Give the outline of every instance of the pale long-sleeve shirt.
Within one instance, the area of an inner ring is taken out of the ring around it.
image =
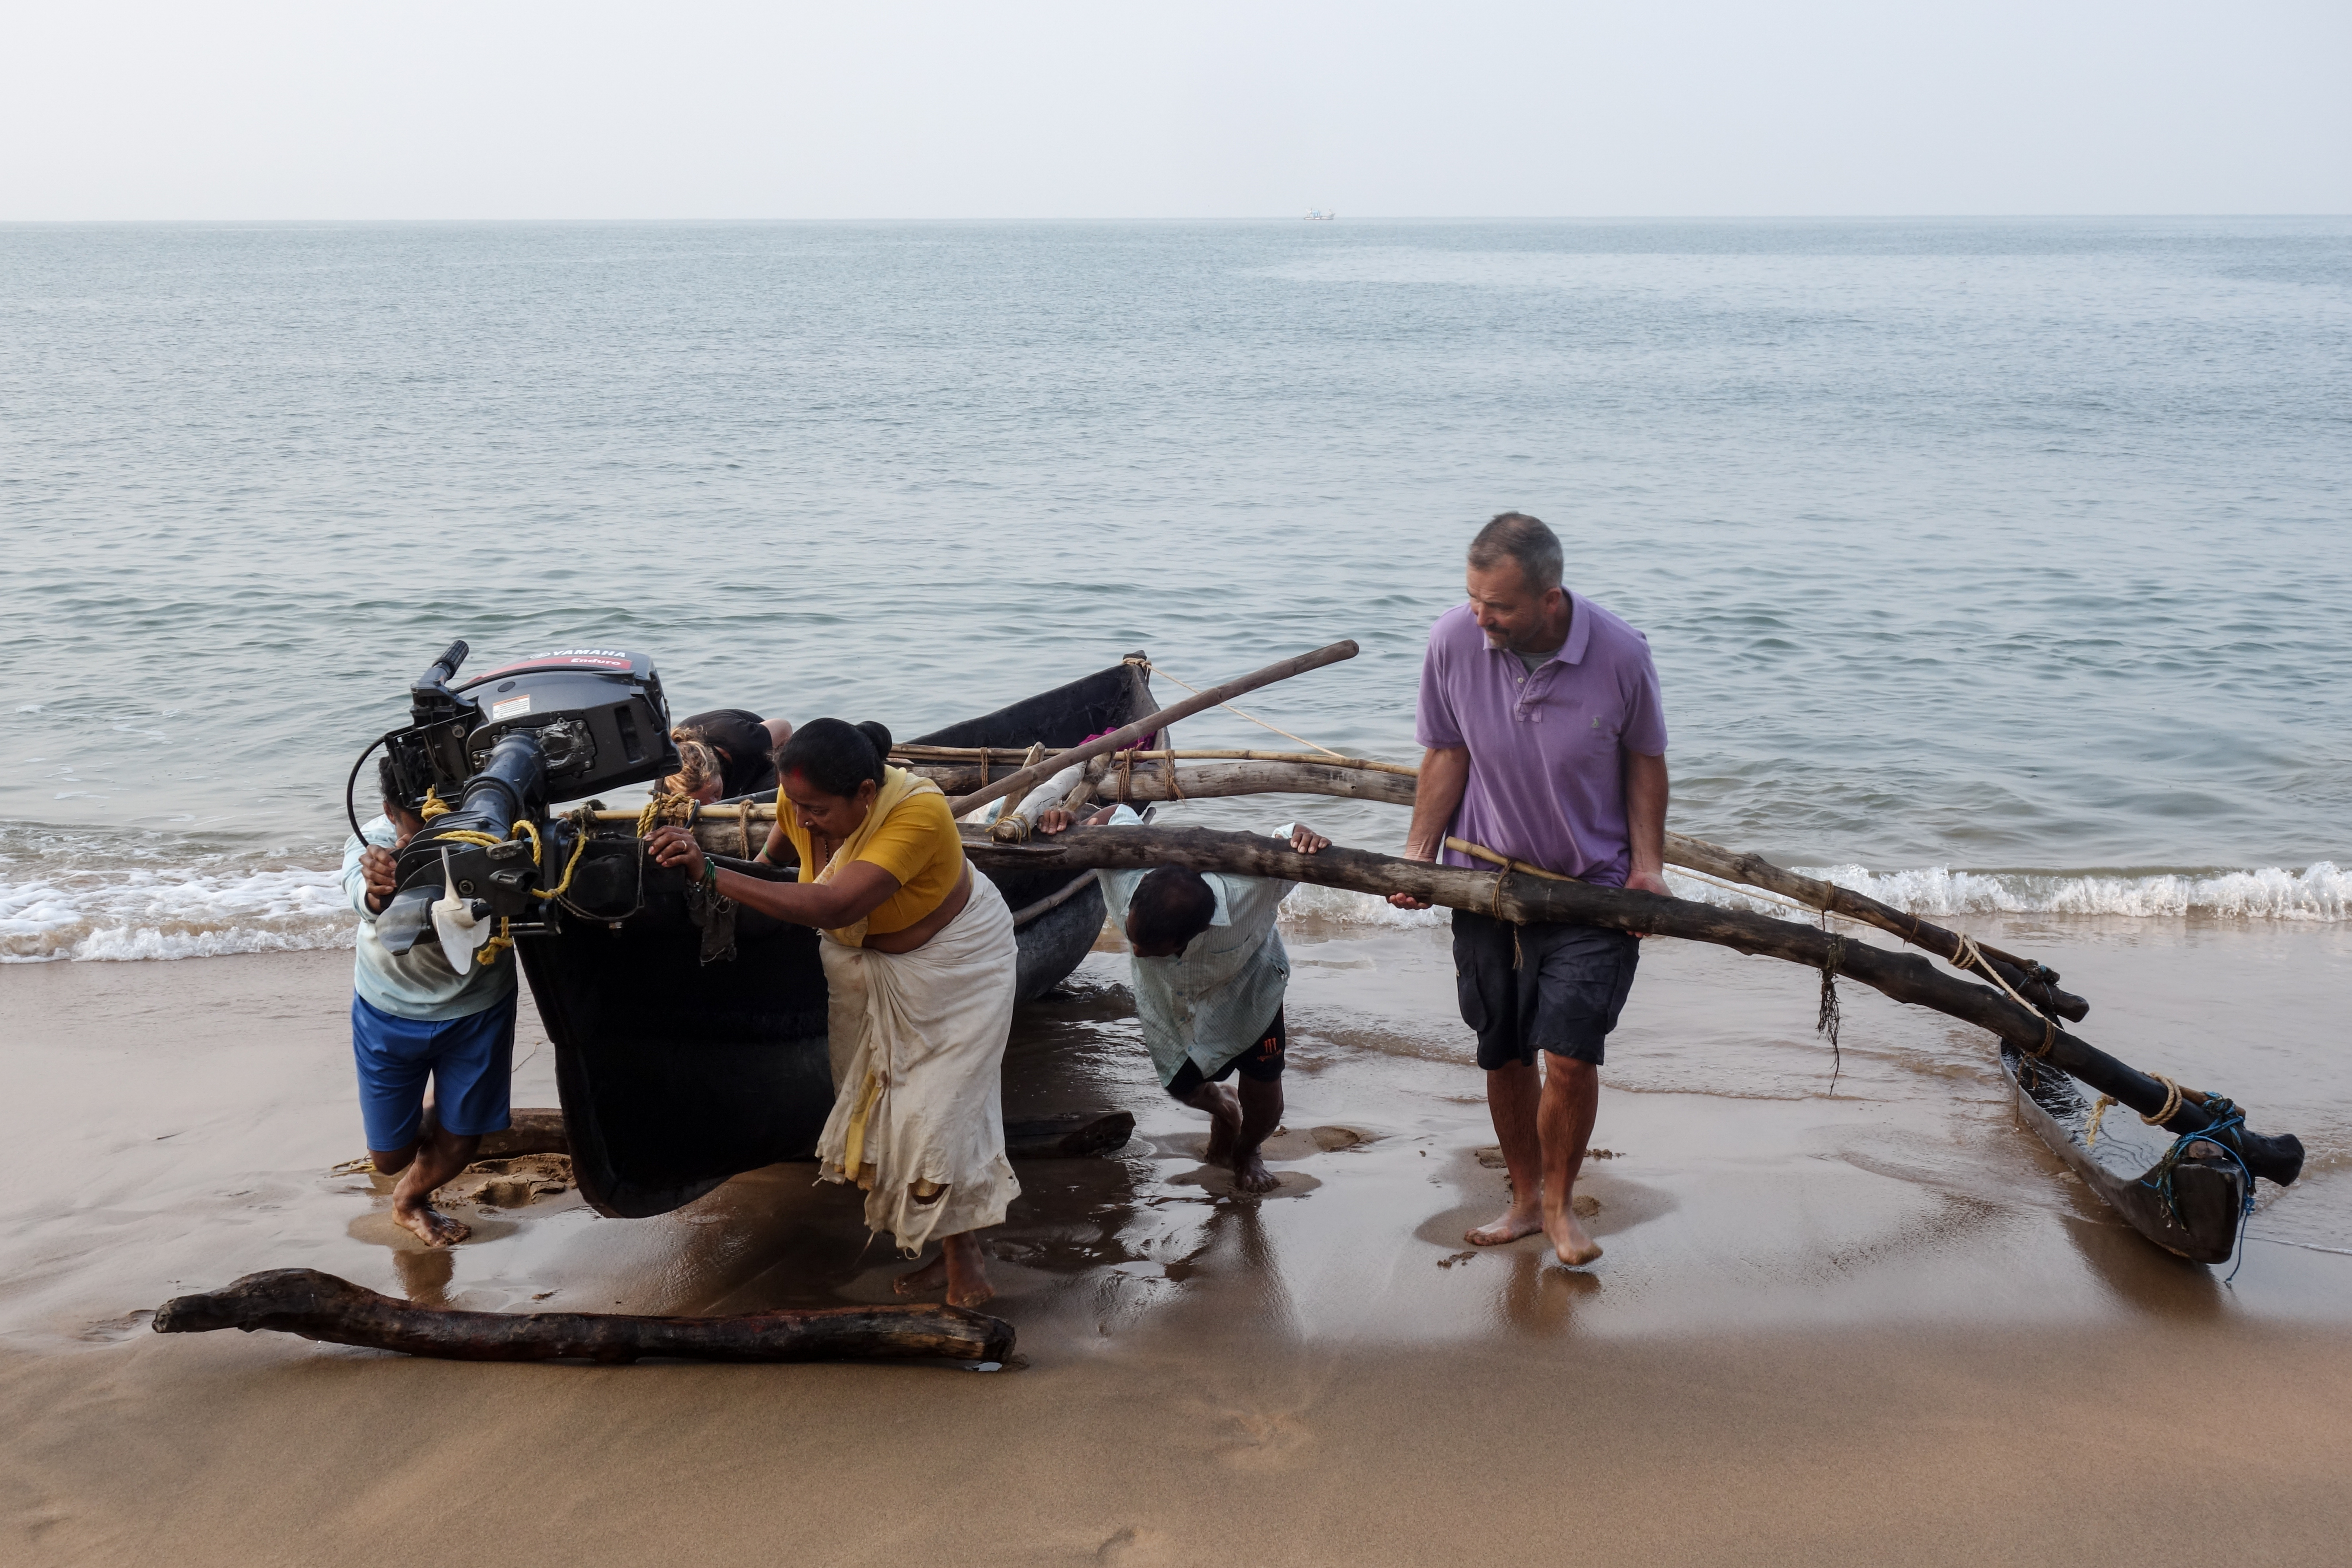
[[[376,932],[377,913],[368,908],[365,879],[361,868],[363,847],[360,838],[348,838],[342,864],[342,879],[360,921],[355,939],[354,989],[362,999],[387,1015],[416,1021],[437,1022],[473,1016],[497,1005],[515,990],[517,957],[509,951],[487,966],[477,961],[467,974],[460,976],[448,963],[440,942],[429,928],[405,954],[394,955],[384,945]],[[397,834],[387,817],[380,816],[363,826],[367,843],[389,849],[394,847]]]
[[[1132,957],[1133,987],[1145,1041],[1163,1086],[1173,1080],[1187,1059],[1209,1078],[1258,1042],[1283,1003],[1291,965],[1276,924],[1279,906],[1295,883],[1283,879],[1210,872],[1203,877],[1217,899],[1212,924],[1174,958]],[[1146,869],[1097,870],[1111,919],[1124,930],[1131,899]],[[1110,826],[1141,825],[1140,816],[1120,805]],[[1287,824],[1277,834],[1287,838],[1292,829]]]

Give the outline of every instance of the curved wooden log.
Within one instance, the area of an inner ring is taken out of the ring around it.
[[[1412,779],[1418,775],[1415,766],[1370,759],[1246,749],[1162,749],[1131,750],[1125,753],[1138,762],[1241,761],[1299,763],[1386,773]],[[912,771],[929,773],[938,767],[988,763],[992,765],[1015,749],[906,745],[893,747],[891,761]],[[1008,773],[1014,764],[1004,763]]]
[[[1503,872],[1471,871],[1334,847],[1314,856],[1299,855],[1272,837],[1203,829],[1076,827],[1054,839],[1005,847],[966,833],[966,853],[982,869],[1063,870],[1085,867],[1130,868],[1165,865],[1311,882],[1380,895],[1398,893],[1519,922],[1566,922],[1702,941],[1846,975],[1902,1002],[1928,1006],[1986,1029],[2031,1053],[2047,1050],[2042,1059],[2145,1115],[2160,1110],[2168,1100],[2165,1087],[1992,989],[1939,970],[1923,957],[1883,949],[1797,922],[1656,895]],[[2252,1172],[2284,1185],[2300,1173],[2304,1150],[2293,1135],[2268,1137],[2241,1129],[2215,1135],[2238,1150]],[[2175,1134],[2206,1131],[2219,1119],[2185,1094],[2179,1109],[2163,1125]]]
[[[1284,793],[1307,794],[1411,805],[1416,781],[1409,775],[1317,763],[1246,761],[1178,765],[1175,787],[1169,786],[1167,763],[1162,760],[1136,760],[1130,768],[1103,767],[1099,759],[1087,773],[1097,801],[1138,803]],[[926,765],[918,769],[950,795],[979,788],[982,770],[975,765]]]
[[[1669,864],[1775,892],[1817,910],[1826,903],[1831,911],[1874,926],[1947,960],[1956,959],[1962,950],[1958,934],[1862,894],[1780,868],[1753,853],[1738,852],[1702,840],[1670,832],[1665,835],[1665,857]],[[2058,973],[2043,965],[1979,942],[1976,948],[2021,996],[2072,1021],[2081,1021],[2090,1009],[2087,1000],[2057,988]]]
[[[1188,716],[1229,701],[1232,698],[1356,656],[1360,649],[1353,640],[1345,640],[1270,665],[1247,675],[1206,689],[1081,745],[1063,751],[950,801],[950,810],[959,817],[1002,796],[1021,792],[1076,763],[1114,752]]]
[[[561,1312],[510,1314],[422,1309],[311,1268],[270,1270],[246,1276],[222,1290],[175,1297],[157,1310],[152,1327],[161,1333],[273,1330],[317,1341],[394,1351],[418,1356],[473,1361],[583,1360],[609,1364],[656,1357],[743,1363],[866,1359],[936,1359],[1003,1362],[1012,1354],[1015,1337],[1011,1324],[977,1311],[948,1306],[864,1307],[763,1312],[725,1317],[667,1317]]]

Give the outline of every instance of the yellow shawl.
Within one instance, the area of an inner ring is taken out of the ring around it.
[[[856,859],[876,832],[900,805],[923,794],[944,794],[933,780],[886,763],[878,795],[857,829],[837,847],[826,866],[812,874],[810,868],[811,841],[795,818],[785,815],[793,810],[780,783],[777,794],[778,818],[793,823],[793,834],[802,853],[801,881],[827,883],[838,870]],[[848,947],[862,947],[868,920],[861,919],[852,926],[825,930],[823,934]]]

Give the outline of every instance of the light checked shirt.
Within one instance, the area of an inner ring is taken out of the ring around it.
[[[1217,900],[1212,924],[1175,957],[1132,957],[1133,988],[1144,1039],[1163,1086],[1173,1080],[1187,1059],[1209,1078],[1260,1040],[1284,1001],[1290,965],[1275,921],[1280,905],[1295,883],[1283,879],[1211,873],[1203,875]],[[1146,869],[1097,870],[1111,919],[1124,931],[1131,899]],[[1123,805],[1117,808],[1110,826],[1140,826],[1141,817]],[[1287,838],[1291,824],[1276,831]]]

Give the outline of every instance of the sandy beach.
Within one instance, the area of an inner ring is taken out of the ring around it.
[[[1830,1099],[1804,975],[1713,951],[1654,947],[1619,1039],[1586,1183],[1605,1258],[1586,1273],[1549,1267],[1537,1241],[1475,1254],[1458,1237],[1502,1199],[1475,1070],[1465,1066],[1439,933],[1412,929],[1326,942],[1298,932],[1290,1105],[1274,1196],[1240,1202],[1198,1160],[1203,1125],[1152,1086],[1111,952],[1089,959],[1067,995],[1025,1013],[1008,1065],[1008,1115],[1128,1107],[1139,1137],[1119,1158],[1024,1164],[1024,1195],[991,1247],[1021,1361],[1001,1373],[941,1366],[505,1366],[433,1363],[270,1335],[153,1336],[146,1318],[162,1300],[269,1267],[312,1266],[420,1302],[487,1310],[713,1311],[887,1300],[895,1261],[866,1243],[853,1204],[796,1165],[751,1173],[659,1220],[603,1220],[571,1193],[491,1192],[467,1247],[426,1254],[388,1223],[385,1184],[330,1171],[359,1152],[344,1026],[350,957],[338,952],[0,968],[12,1092],[0,1108],[0,1380],[10,1410],[0,1488],[12,1562],[305,1564],[435,1544],[469,1563],[1131,1563],[2138,1562],[2167,1539],[2268,1563],[2341,1562],[2352,1512],[2352,1262],[2345,1235],[2337,1085],[2265,1083],[2259,1049],[2237,1057],[2231,1087],[2315,1144],[2310,1184],[2266,1201],[2235,1283],[2158,1252],[2095,1205],[2006,1111],[1982,1046],[1944,1021],[1850,996],[1839,1092]],[[2326,931],[2107,933],[2082,927],[2065,954],[2106,1040],[2197,1036],[2212,976],[2289,942],[2267,1019],[2282,1034],[2317,1030],[2347,943]],[[515,1102],[555,1104],[551,1051],[526,1005]]]

